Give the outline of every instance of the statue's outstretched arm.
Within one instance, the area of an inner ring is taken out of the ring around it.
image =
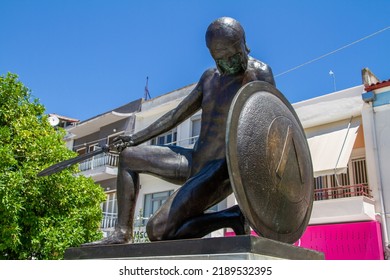
[[[133,146],[138,145],[174,128],[192,115],[201,108],[202,96],[202,92],[201,87],[198,82],[198,84],[188,96],[175,108],[165,114],[149,126],[142,130],[131,135],[123,136],[118,136],[116,140],[120,140],[124,142],[127,142],[127,146]]]

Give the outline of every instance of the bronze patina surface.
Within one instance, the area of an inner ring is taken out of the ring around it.
[[[293,108],[282,94],[274,87],[268,83],[256,81],[243,86],[236,95],[229,112],[226,141],[229,172],[232,185],[239,206],[255,232],[264,237],[285,242],[292,243],[299,239],[306,227],[310,217],[313,201],[313,174],[310,153],[304,132]]]

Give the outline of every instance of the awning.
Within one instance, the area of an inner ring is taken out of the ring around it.
[[[347,122],[338,126],[319,132],[315,135],[308,136],[308,142],[311,154],[313,165],[314,177],[344,173],[347,173],[347,167],[355,141],[360,124],[359,120],[354,122]]]

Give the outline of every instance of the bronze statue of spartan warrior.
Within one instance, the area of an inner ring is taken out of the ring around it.
[[[206,31],[206,44],[217,67],[206,70],[193,90],[176,108],[168,112],[146,128],[131,135],[119,136],[116,140],[121,151],[117,179],[118,222],[112,235],[104,239],[84,245],[117,244],[132,242],[134,211],[139,189],[139,174],[144,172],[183,186],[174,192],[149,220],[146,227],[150,241],[199,238],[220,228],[232,228],[237,235],[248,234],[250,225],[256,233],[267,238],[292,243],[298,240],[306,227],[311,213],[313,186],[311,159],[303,129],[291,105],[276,88],[271,68],[266,64],[248,55],[250,51],[246,44],[245,33],[239,22],[232,18],[222,17],[211,23]],[[171,146],[151,146],[139,145],[177,126],[200,109],[202,110],[200,135],[193,149]],[[204,212],[228,196],[234,191],[238,202],[236,206],[214,213]]]

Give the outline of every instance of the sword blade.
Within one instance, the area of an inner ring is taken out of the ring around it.
[[[90,153],[85,154],[60,162],[49,167],[43,170],[36,175],[39,177],[48,176],[52,174],[57,173],[75,164],[85,160],[101,153],[105,152],[104,149],[99,149],[101,150],[96,150]]]

